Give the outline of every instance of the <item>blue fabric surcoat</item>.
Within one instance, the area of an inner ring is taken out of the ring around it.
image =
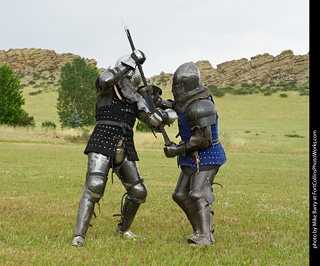
[[[200,161],[198,166],[211,165],[223,165],[226,161],[226,157],[225,152],[218,138],[218,115],[217,115],[215,124],[211,125],[212,141],[213,145],[207,148],[198,150],[198,154]],[[178,117],[179,117],[178,121],[179,131],[181,139],[185,142],[189,141],[193,133],[184,113],[178,113]],[[178,165],[182,166],[197,167],[195,156],[189,152],[184,156],[178,156]]]

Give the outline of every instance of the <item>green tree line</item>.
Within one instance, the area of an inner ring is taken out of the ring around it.
[[[35,122],[33,117],[30,117],[26,111],[21,108],[25,103],[22,93],[19,87],[20,85],[20,81],[17,75],[14,74],[10,66],[6,64],[0,67],[0,124],[3,124],[11,126],[35,126]]]

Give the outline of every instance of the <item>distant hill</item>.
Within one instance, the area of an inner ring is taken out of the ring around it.
[[[289,50],[284,50],[280,55],[273,56],[267,53],[254,56],[249,59],[244,58],[225,62],[217,65],[217,68],[213,68],[210,62],[206,60],[195,62],[198,66],[200,70],[202,83],[206,85],[214,84],[220,87],[226,86],[231,84],[235,85],[245,83],[259,83],[272,81],[275,82],[288,82],[295,81],[300,85],[309,86],[309,54],[303,55],[294,55],[293,51]],[[33,48],[29,49],[9,49],[8,51],[0,50],[0,66],[4,64],[9,64],[14,71],[19,75],[22,84],[34,84],[39,85],[47,83],[56,84],[59,79],[61,66],[65,65],[66,62],[71,62],[77,55],[70,53],[57,54],[54,50],[38,49]],[[173,73],[167,73],[161,72],[160,75],[153,76],[149,78],[150,83],[167,87],[171,87],[172,77]],[[97,65],[96,59],[85,59],[93,66]]]

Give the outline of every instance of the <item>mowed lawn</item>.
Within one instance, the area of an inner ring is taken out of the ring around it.
[[[213,186],[215,195],[213,224],[216,242],[213,246],[202,248],[188,247],[185,235],[191,234],[191,228],[184,214],[171,199],[179,174],[175,158],[167,159],[162,152],[163,141],[160,134],[156,139],[152,134],[135,133],[135,142],[140,157],[139,168],[148,189],[147,203],[142,204],[131,229],[135,234],[146,237],[145,241],[127,241],[114,236],[118,218],[112,215],[120,212],[121,197],[125,191],[115,174],[113,185],[110,174],[104,197],[96,208],[97,218],[93,218],[87,235],[85,248],[72,248],[70,244],[74,231],[78,205],[85,176],[87,159],[83,152],[86,143],[71,144],[61,139],[52,139],[38,129],[32,130],[0,128],[0,263],[4,265],[309,265],[309,166],[308,97],[290,93],[288,98],[281,98],[278,94],[270,96],[255,95],[237,96],[229,95],[215,99],[218,110],[220,139],[226,151],[228,161],[220,170],[215,181],[224,186]],[[170,138],[176,142],[176,125],[168,129]]]

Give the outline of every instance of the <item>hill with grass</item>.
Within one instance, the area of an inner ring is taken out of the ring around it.
[[[293,50],[286,50],[275,56],[266,53],[257,55],[250,58],[250,60],[245,58],[224,62],[218,65],[215,69],[208,60],[202,60],[195,62],[200,69],[201,75],[202,83],[206,85],[215,85],[219,87],[224,87],[231,84],[238,85],[244,83],[265,83],[270,81],[275,82],[290,82],[295,81],[300,85],[304,86],[309,84],[309,54],[303,55],[294,55]],[[58,54],[54,50],[38,49],[34,48],[26,49],[18,49],[0,50],[0,66],[7,63],[18,74],[22,85],[56,84],[59,80],[61,66],[67,62],[71,62],[75,57],[80,56],[69,53]],[[165,87],[171,87],[172,77],[173,73],[166,73],[162,72],[149,78],[150,83],[161,85]],[[92,66],[96,66],[98,62],[94,59],[86,59]]]
[[[217,68],[213,68],[209,61],[205,60],[196,62],[201,72],[201,82],[205,85],[209,87],[214,97],[221,97],[227,94],[237,95],[256,94],[262,94],[267,97],[280,91],[280,97],[287,98],[289,91],[296,91],[301,95],[309,95],[309,54],[303,55],[296,55],[290,50],[285,50],[280,55],[274,56],[268,54],[256,55],[249,60],[244,58],[237,60],[228,61],[218,65]],[[58,54],[53,50],[37,49],[34,48],[30,49],[9,49],[8,51],[0,50],[0,66],[4,64],[9,64],[14,71],[20,78],[23,95],[26,100],[23,108],[35,119],[38,127],[45,121],[49,121],[59,125],[59,119],[57,113],[56,107],[61,67],[78,56],[70,53]],[[163,94],[164,98],[172,98],[171,92],[172,74],[163,72],[148,79],[149,83],[160,86],[163,90]],[[97,65],[96,59],[86,59],[87,62],[93,66]]]

